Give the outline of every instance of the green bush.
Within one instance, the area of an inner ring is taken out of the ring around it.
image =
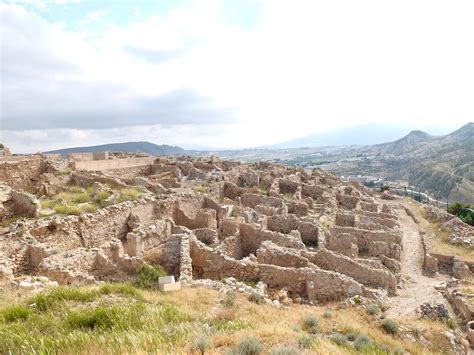
[[[373,316],[377,316],[380,312],[380,308],[377,304],[373,303],[368,305],[366,310],[369,315]]]
[[[3,149],[5,147],[3,143],[2,145],[0,142],[0,149]]]
[[[318,319],[316,316],[312,315],[308,315],[303,318],[303,324],[302,326],[303,330],[304,330],[312,334],[316,334],[318,331],[318,326],[319,324]]]
[[[332,341],[336,344],[340,346],[346,345],[347,344],[347,340],[346,336],[340,333],[335,333],[330,336],[331,341]]]
[[[298,349],[294,347],[290,346],[284,346],[280,347],[271,353],[273,355],[300,355],[301,353],[302,352]]]
[[[399,331],[399,327],[397,323],[393,320],[389,319],[385,319],[382,323],[382,327],[385,332],[389,334],[394,335],[398,333]]]
[[[166,273],[162,267],[158,265],[153,266],[144,265],[139,268],[135,282],[134,280],[134,285],[141,288],[148,289],[158,288],[158,281],[159,277],[166,276]]]
[[[358,335],[354,341],[354,345],[355,349],[359,351],[366,347],[367,347],[372,343],[370,339],[365,335]]]
[[[466,223],[471,224],[469,225],[474,225],[474,206],[473,206],[466,204],[460,203],[456,203],[451,205],[447,208],[448,212],[449,213],[457,216]]]
[[[249,300],[250,301],[259,305],[265,303],[263,296],[254,291],[252,291],[249,296],[248,298]]]
[[[119,194],[118,201],[118,203],[136,199],[142,195],[142,192],[135,188],[123,188],[125,189],[121,189]]]
[[[263,347],[258,339],[257,339],[253,337],[246,337],[238,343],[232,352],[233,355],[257,355],[261,353],[263,349]]]
[[[2,311],[3,318],[4,318],[6,322],[23,321],[29,318],[32,313],[31,309],[28,307],[24,305],[15,305],[7,308]]]

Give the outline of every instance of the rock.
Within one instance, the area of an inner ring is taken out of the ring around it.
[[[427,302],[421,305],[419,310],[420,316],[421,318],[434,320],[438,320],[442,321],[450,318],[449,313],[447,309],[444,305],[440,303],[433,305]]]

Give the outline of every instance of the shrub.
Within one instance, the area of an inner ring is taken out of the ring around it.
[[[328,319],[332,318],[332,311],[330,309],[326,309],[323,315],[323,318]]]
[[[257,355],[261,353],[263,349],[263,348],[259,340],[253,337],[246,337],[237,344],[232,353],[232,354],[237,355]]]
[[[354,346],[356,350],[360,350],[359,351],[368,346],[371,344],[371,340],[365,335],[358,335],[355,340],[354,342]]]
[[[330,336],[331,341],[332,341],[339,346],[342,346],[347,344],[347,340],[346,336],[340,333],[335,333]]]
[[[299,347],[305,349],[310,349],[313,345],[315,342],[317,338],[315,335],[303,335],[303,336],[299,338],[298,343]]]
[[[352,342],[356,340],[355,339],[360,335],[358,333],[354,332],[350,332],[346,334],[345,333],[347,340]]]
[[[0,149],[3,149],[4,148],[4,144],[1,144],[0,142]]]
[[[222,301],[220,302],[226,307],[232,307],[235,305],[236,297],[236,293],[233,291],[227,291]]]
[[[143,265],[139,268],[136,280],[134,281],[134,285],[141,288],[148,289],[152,289],[158,287],[158,281],[159,277],[166,276],[166,273],[162,267],[158,265],[154,266]]]
[[[31,309],[26,306],[22,305],[14,305],[3,310],[2,314],[6,322],[23,321],[27,319],[31,314],[32,313]]]
[[[397,323],[393,320],[389,319],[385,319],[382,323],[382,327],[383,329],[386,333],[394,335],[398,333],[399,329],[399,327]]]
[[[54,207],[54,211],[59,214],[66,215],[80,215],[82,212],[79,208],[75,206],[63,205],[57,205]]]
[[[300,355],[301,353],[302,352],[298,349],[294,347],[290,346],[284,346],[280,347],[271,353],[273,355]]]
[[[303,318],[303,324],[302,326],[303,330],[304,330],[312,334],[316,334],[318,331],[318,319],[316,316],[312,315],[308,315]]]
[[[40,204],[42,209],[46,209],[51,208],[52,210],[55,206],[57,202],[54,200],[42,200],[44,199],[40,200]]]
[[[377,304],[373,303],[369,305],[368,305],[366,310],[369,315],[373,316],[377,316],[380,312],[380,308]]]
[[[249,300],[250,301],[259,305],[264,303],[264,299],[261,295],[254,291],[252,291],[249,296],[248,298]]]
[[[209,338],[205,335],[200,335],[196,340],[195,347],[202,355],[206,353],[205,352],[210,346],[210,342]]]

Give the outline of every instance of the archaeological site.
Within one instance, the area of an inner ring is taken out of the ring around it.
[[[356,312],[357,326],[345,327],[342,318],[333,330],[320,331],[319,344],[306,347],[284,340],[282,344],[302,353],[344,353],[345,349],[357,352],[361,336],[351,339],[350,332],[361,332],[367,322],[367,339],[376,354],[437,352],[463,354],[474,344],[474,228],[440,209],[395,196],[388,191],[380,193],[356,183],[342,183],[338,177],[320,169],[307,170],[270,162],[246,164],[212,157],[200,158],[152,156],[144,154],[102,153],[14,156],[5,148],[0,151],[0,280],[4,294],[38,295],[63,289],[95,289],[104,285],[130,285],[146,270],[161,270],[160,279],[152,289],[171,300],[187,296],[186,302],[197,302],[190,292],[202,292],[203,298],[236,297],[239,302],[250,300],[271,312],[281,312],[282,318],[267,322],[278,324],[298,312],[321,314],[319,327],[337,318],[336,312]],[[163,353],[193,353],[190,334],[184,342],[161,348]],[[0,345],[1,353],[32,352],[35,346],[8,342]],[[212,336],[211,353],[224,353],[233,343]],[[20,318],[11,321],[7,307],[0,321],[0,339]],[[386,347],[378,352],[369,327],[376,327]],[[277,353],[278,341],[269,339],[268,353]],[[228,331],[244,331],[234,321]],[[249,326],[250,334],[258,328]],[[132,347],[127,352],[141,352]],[[32,306],[41,307],[37,300]]]

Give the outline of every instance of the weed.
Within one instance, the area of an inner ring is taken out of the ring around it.
[[[263,349],[263,347],[258,339],[257,339],[253,337],[246,337],[238,343],[232,352],[233,355],[257,355],[261,353]]]
[[[234,306],[235,305],[236,297],[236,293],[233,291],[227,291],[224,297],[221,302],[224,306],[229,308]]]
[[[380,312],[380,308],[377,304],[373,303],[368,305],[366,310],[369,315],[373,316],[377,316]]]
[[[317,338],[315,335],[304,335],[299,338],[298,343],[299,347],[305,349],[309,349],[312,347],[315,342]]]
[[[200,355],[204,355],[206,350],[210,347],[210,342],[209,338],[205,335],[201,335],[196,339],[195,348],[202,354]]]
[[[339,346],[342,346],[347,345],[347,340],[346,336],[340,333],[335,333],[330,336],[331,341],[332,341]]]
[[[143,193],[139,190],[135,188],[123,188],[125,189],[121,189],[119,194],[118,201],[119,203],[127,201],[132,200],[139,198],[142,194]]]
[[[91,201],[92,199],[90,195],[86,193],[75,193],[71,198],[71,202],[79,204],[82,203],[86,203]]]
[[[82,212],[79,208],[75,206],[63,205],[57,205],[54,207],[54,211],[59,214],[66,215],[80,215]]]
[[[323,315],[323,318],[328,319],[332,318],[332,311],[330,309],[326,309]]]
[[[358,335],[355,339],[353,344],[356,350],[360,351],[361,350],[364,348],[368,347],[371,343],[371,340],[365,335]]]
[[[135,282],[134,280],[134,285],[141,288],[148,289],[152,289],[157,288],[159,276],[160,277],[166,276],[166,273],[162,267],[158,265],[153,266],[144,265],[139,268]]]
[[[398,333],[399,331],[399,327],[397,323],[393,320],[389,319],[385,319],[382,323],[382,327],[385,332],[389,334],[394,335]]]
[[[319,326],[318,328],[319,323],[318,319],[316,316],[312,315],[308,315],[303,318],[303,322],[302,329],[312,334],[316,334],[318,332]]]
[[[32,312],[30,308],[24,305],[15,305],[9,307],[2,311],[2,314],[6,322],[23,321],[27,319],[31,316]]]
[[[250,301],[259,305],[265,303],[263,296],[254,291],[252,291],[249,296],[248,298],[249,300]]]

